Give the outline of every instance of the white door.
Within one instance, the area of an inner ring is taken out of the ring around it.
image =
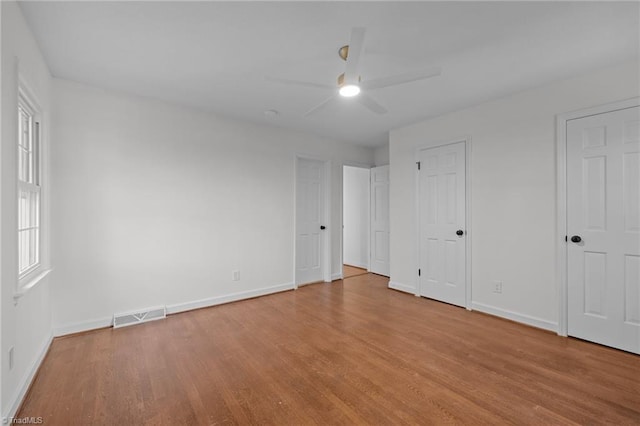
[[[323,261],[324,226],[323,222],[324,208],[323,204],[324,196],[324,165],[321,161],[302,159],[298,159],[297,166],[296,197],[296,272],[295,280],[297,285],[323,281],[322,269]]]
[[[453,144],[419,151],[419,248],[420,252],[419,273],[419,289],[420,295],[448,303],[464,307],[466,303],[466,177],[465,141]]]
[[[385,166],[375,167],[371,169],[371,209],[370,272],[386,276],[390,276],[389,255],[389,247],[390,243],[389,230],[389,165]]]
[[[567,210],[568,250],[567,254],[568,304],[568,335],[640,354],[640,107],[634,107],[573,120],[567,122]]]

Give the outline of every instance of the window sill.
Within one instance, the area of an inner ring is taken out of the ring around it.
[[[53,269],[49,268],[48,269],[44,269],[38,272],[32,277],[29,278],[24,284],[20,285],[18,289],[13,296],[14,304],[17,304],[17,301],[38,285]]]

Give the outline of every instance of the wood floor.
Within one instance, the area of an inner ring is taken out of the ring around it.
[[[346,265],[343,265],[343,276],[345,279],[355,277],[355,276],[367,274],[367,270],[365,269],[348,265],[344,264]]]
[[[573,339],[395,291],[386,288],[387,278],[369,274],[329,284],[318,284],[274,295],[171,316],[165,320],[116,330],[108,329],[55,339],[18,416],[43,416],[45,425],[165,425],[256,424],[294,425],[315,424],[516,424],[520,425],[583,424],[640,424],[640,357],[635,355]]]

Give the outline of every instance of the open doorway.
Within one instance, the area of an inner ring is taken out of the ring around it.
[[[347,278],[368,273],[369,267],[369,257],[370,248],[369,244],[370,224],[370,168],[344,165],[343,170],[343,278]]]

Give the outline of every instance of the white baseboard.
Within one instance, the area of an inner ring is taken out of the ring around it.
[[[517,322],[529,325],[535,327],[556,332],[558,331],[558,324],[547,320],[503,309],[477,302],[472,302],[471,309],[475,310],[496,316],[505,318]]]
[[[64,324],[59,326],[55,326],[53,331],[55,337],[58,337],[71,334],[103,328],[112,326],[113,322],[113,317],[90,320],[82,322]]]
[[[413,294],[415,295],[416,291],[415,287],[407,285],[392,281],[389,281],[388,287],[396,290],[408,293]]]
[[[167,314],[172,314],[207,307],[223,304],[227,303],[266,295],[295,289],[293,282],[279,285],[241,292],[215,297],[177,304],[167,305]]]
[[[14,418],[38,370],[53,340],[53,334],[50,334],[46,339],[39,351],[37,357],[28,369],[19,384],[15,394],[10,401],[9,408],[7,412],[3,414],[3,420],[6,419]]]
[[[333,273],[331,276],[331,281],[339,280],[343,279],[343,274],[341,273]]]
[[[167,314],[177,313],[242,300],[275,293],[294,289],[293,283],[288,283],[279,285],[241,292],[215,297],[182,303],[166,305]],[[113,322],[113,317],[109,317],[76,323],[69,323],[54,327],[54,336],[56,337],[112,326]]]

